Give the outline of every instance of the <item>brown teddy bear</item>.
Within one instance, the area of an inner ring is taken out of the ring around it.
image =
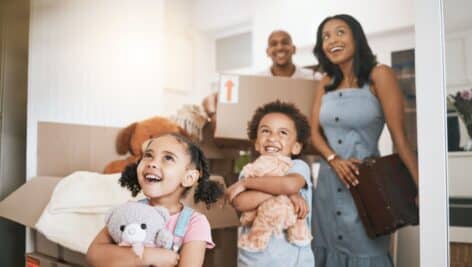
[[[125,159],[112,161],[104,168],[104,173],[118,173],[123,171],[125,167],[131,163],[135,162],[142,156],[142,145],[148,140],[167,133],[179,133],[184,135],[188,135],[177,123],[169,119],[162,117],[156,116],[145,120],[133,123],[120,131],[118,134],[116,141],[116,150],[119,155],[126,155],[129,151],[130,156]]]

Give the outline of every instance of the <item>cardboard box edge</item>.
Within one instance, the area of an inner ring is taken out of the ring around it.
[[[0,216],[18,223],[35,229],[36,224],[47,205],[58,182],[62,179],[61,177],[45,176],[39,176],[31,179],[17,189],[0,202]],[[218,208],[225,213],[213,216],[230,216],[223,221],[216,225],[211,225],[211,229],[218,229],[231,227],[235,227],[239,225],[239,219],[234,208],[227,204],[216,208]],[[212,179],[215,179],[219,182],[224,182],[223,177],[218,175],[212,175]],[[201,207],[198,211],[208,216],[204,210]],[[29,205],[24,205],[26,200]],[[212,218],[206,218],[211,222]]]

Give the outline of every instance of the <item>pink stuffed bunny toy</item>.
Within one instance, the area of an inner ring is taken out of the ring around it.
[[[265,249],[273,233],[274,234],[282,234],[283,230],[287,230],[287,237],[289,242],[301,246],[309,245],[313,237],[305,219],[297,219],[297,215],[294,207],[288,196],[284,195],[280,195],[272,197],[260,204],[256,210],[243,212],[240,218],[241,224],[245,226],[253,224],[249,232],[241,235],[238,241],[238,246],[249,251],[257,252]],[[286,175],[292,166],[292,162],[289,157],[281,156],[266,156],[261,156],[252,163],[246,165],[241,172],[244,179],[256,179],[261,176],[281,176]]]
[[[142,257],[143,252],[145,247],[160,247],[170,249],[173,239],[173,234],[165,228],[168,220],[170,216],[168,211],[164,207],[156,206],[151,206],[147,204],[130,201],[112,208],[107,215],[105,220],[108,231],[114,242],[120,246],[130,246],[138,257]]]

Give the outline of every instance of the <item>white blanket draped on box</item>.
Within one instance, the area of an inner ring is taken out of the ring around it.
[[[105,215],[110,208],[117,205],[133,199],[129,190],[120,186],[118,182],[120,174],[103,174],[91,172],[80,171],[63,178],[56,186],[49,202],[38,221],[35,227],[50,240],[70,249],[86,254],[87,249],[97,234],[104,226],[104,219]],[[136,199],[143,198],[141,194]]]

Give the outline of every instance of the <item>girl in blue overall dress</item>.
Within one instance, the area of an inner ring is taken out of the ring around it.
[[[417,182],[418,175],[416,159],[407,141],[403,126],[403,98],[392,69],[384,65],[377,65],[376,59],[367,43],[365,35],[359,22],[349,15],[338,15],[324,19],[318,28],[317,41],[314,51],[325,74],[316,93],[312,117],[312,142],[323,158],[313,199],[314,216],[312,229],[314,236],[313,248],[317,267],[391,267],[392,261],[389,252],[389,236],[384,236],[374,239],[369,238],[364,229],[352,197],[348,188],[359,184],[357,164],[367,157],[379,156],[378,141],[386,121],[398,153]]]

